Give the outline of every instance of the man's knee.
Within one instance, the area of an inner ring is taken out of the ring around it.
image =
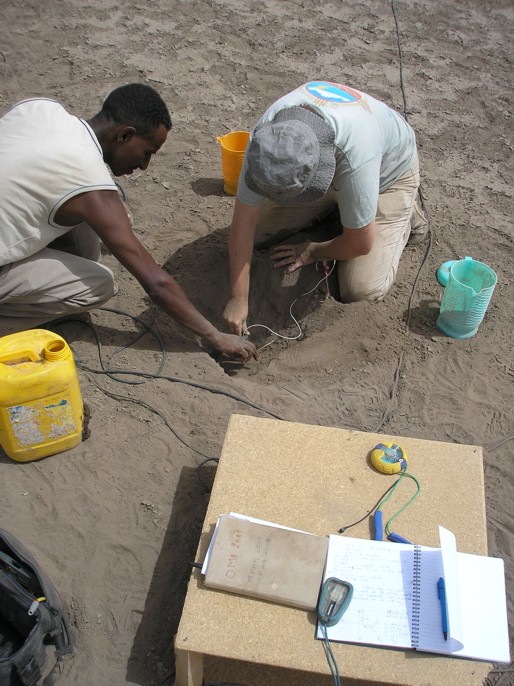
[[[116,282],[112,278],[105,287],[92,292],[91,297],[91,303],[89,304],[99,305],[103,304],[107,302],[119,292],[119,288]]]
[[[365,301],[375,302],[380,300],[387,294],[394,282],[394,277],[388,274],[385,279],[379,280],[365,280],[356,278],[346,279],[339,277],[339,290],[341,302],[346,303]]]
[[[117,284],[112,275],[110,275],[105,277],[104,283],[98,284],[97,288],[93,289],[91,293],[91,298],[99,304],[107,302],[119,292],[119,288]]]
[[[82,284],[82,288],[69,298],[69,302],[74,302],[76,306],[83,308],[91,309],[92,307],[101,305],[109,300],[118,293],[119,288],[111,271],[106,267],[97,263],[92,263],[91,268],[91,272],[88,278],[84,278]]]

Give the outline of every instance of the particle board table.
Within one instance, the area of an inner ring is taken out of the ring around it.
[[[230,419],[195,560],[203,561],[218,515],[233,511],[318,534],[329,535],[367,515],[395,477],[379,473],[370,466],[368,453],[379,441],[391,440],[400,444],[408,455],[408,469],[421,483],[421,493],[409,508],[395,519],[393,529],[409,540],[425,546],[439,547],[438,526],[442,525],[455,534],[459,551],[487,555],[486,527],[482,451],[480,447],[393,436],[236,415]],[[315,640],[316,614],[204,587],[200,570],[193,570],[175,640],[176,686],[199,686],[210,681],[234,682],[248,686],[330,686],[332,680],[321,641]],[[420,653],[332,642],[332,646],[344,684],[432,686],[447,684],[481,685],[491,667],[487,663]],[[414,492],[413,481],[405,478],[384,508],[384,521],[398,510]],[[367,519],[344,534],[371,539],[371,522]]]

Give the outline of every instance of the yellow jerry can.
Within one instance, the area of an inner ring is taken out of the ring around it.
[[[42,329],[34,329],[0,337],[0,444],[5,453],[14,460],[22,462],[32,461],[70,449],[78,445],[82,440],[84,417],[84,408],[72,351],[65,340],[53,332]]]

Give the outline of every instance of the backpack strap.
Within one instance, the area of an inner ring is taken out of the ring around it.
[[[40,666],[35,656],[33,656],[22,666],[17,660],[13,665],[15,673],[23,686],[36,686],[38,683],[42,676]]]
[[[54,639],[55,649],[55,654],[58,661],[62,659],[63,656],[68,655],[74,655],[74,647],[71,636],[69,625],[67,618],[63,613],[60,617],[61,623],[58,632]]]

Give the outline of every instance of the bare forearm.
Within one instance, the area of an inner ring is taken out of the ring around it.
[[[125,268],[133,275],[156,304],[171,317],[221,352],[244,362],[252,357],[256,359],[258,355],[255,346],[247,340],[243,340],[238,336],[222,333],[207,320],[193,305],[175,279],[159,266],[137,238],[132,230],[126,210],[117,193],[109,191],[83,193],[66,203],[66,211],[62,213],[61,220],[70,225],[79,221],[86,221]]]
[[[250,267],[252,258],[253,246],[253,236],[249,236],[246,232],[231,230],[229,238],[229,257],[230,279],[231,297],[235,298],[248,299],[250,277]]]
[[[146,291],[151,298],[153,302],[172,318],[192,332],[215,346],[219,337],[220,332],[199,312],[187,297],[180,285],[170,276],[166,274],[167,278],[157,285],[145,287]]]
[[[309,252],[314,261],[321,260],[348,260],[357,256],[358,254],[353,246],[348,246],[344,239],[344,234],[334,239],[323,242],[311,242],[310,248]]]
[[[349,260],[367,254],[373,245],[375,228],[375,223],[373,222],[360,229],[344,229],[343,234],[331,240],[318,243],[312,242],[308,250],[313,261],[320,260]]]
[[[218,330],[199,312],[189,300],[180,286],[172,277],[162,270],[157,276],[154,287],[145,288],[152,299],[164,312],[219,351],[244,362],[252,358],[257,359],[258,354],[254,344],[235,335],[223,333]]]
[[[259,208],[246,206],[236,200],[235,208],[229,236],[229,257],[231,292],[231,297],[244,300],[248,299],[250,276],[250,268],[252,259],[255,231],[260,211]]]
[[[292,274],[295,270],[319,260],[335,260],[340,261],[349,260],[369,253],[373,245],[375,233],[375,222],[371,223],[360,229],[345,229],[342,235],[328,241],[319,243],[308,241],[296,244],[280,244],[273,249],[271,256],[275,268],[285,267],[288,274]]]

